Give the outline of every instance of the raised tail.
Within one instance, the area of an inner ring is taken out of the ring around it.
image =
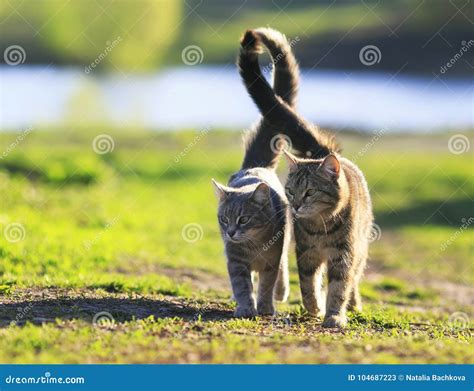
[[[276,95],[280,96],[291,107],[295,107],[299,81],[299,66],[291,48],[291,44],[282,33],[270,28],[260,28],[253,31],[265,46],[269,52],[272,58],[273,70],[273,89]]]
[[[270,139],[279,133],[283,133],[290,138],[292,145],[302,156],[323,157],[339,149],[333,139],[307,122],[297,114],[291,106],[294,101],[293,95],[282,92],[282,97],[273,89],[262,74],[258,60],[258,56],[261,51],[262,43],[268,48],[275,62],[281,67],[285,64],[290,64],[293,70],[297,65],[288,43],[283,35],[271,29],[259,29],[255,30],[247,30],[241,41],[241,48],[238,63],[241,76],[249,94],[263,116],[263,120],[272,131]],[[276,71],[279,67],[275,66],[275,78],[279,77]],[[280,60],[276,61],[275,55],[280,55]],[[260,136],[258,131],[254,138]],[[294,90],[296,93],[297,85]]]
[[[262,46],[256,43],[247,45],[244,39],[254,38],[253,34],[263,43],[270,53],[273,65],[273,89],[267,84],[271,91],[291,106],[295,106],[299,80],[299,68],[290,46],[284,35],[275,30],[268,28],[260,28],[252,31],[252,35],[245,34],[242,40],[240,53],[238,61],[240,72],[249,72],[248,77],[242,77],[247,89],[259,94],[258,82],[254,87],[251,81],[255,80],[253,72],[254,63],[258,65],[256,70],[260,71],[258,64],[258,56],[262,51]],[[277,164],[279,155],[278,146],[278,128],[274,126],[264,118],[246,137],[246,152],[243,163],[241,168],[261,167],[274,168]]]

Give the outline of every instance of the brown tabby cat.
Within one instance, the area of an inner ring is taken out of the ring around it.
[[[347,323],[346,308],[361,310],[361,301],[359,291],[359,281],[363,272],[368,254],[369,237],[373,220],[371,201],[366,181],[362,173],[355,164],[337,154],[337,146],[330,138],[302,118],[273,91],[262,75],[257,58],[252,63],[248,63],[247,77],[245,81],[251,96],[266,120],[291,138],[292,146],[303,156],[308,156],[312,158],[299,158],[286,152],[290,170],[285,190],[292,208],[298,267],[303,304],[308,312],[315,315],[325,314],[323,327],[343,327]],[[321,290],[323,272],[326,267],[328,272],[328,292],[325,304]],[[260,44],[260,37],[253,31],[247,31],[245,41],[250,42],[257,48]]]

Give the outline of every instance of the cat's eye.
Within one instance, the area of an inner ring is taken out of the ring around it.
[[[250,218],[251,217],[246,216],[242,216],[238,218],[238,224],[240,225],[244,225],[249,222]]]
[[[291,188],[287,188],[285,189],[288,195],[293,196],[294,196],[294,193],[289,189]]]
[[[318,192],[314,189],[309,189],[305,194],[305,198],[308,197],[310,197],[316,194]]]
[[[219,216],[219,220],[222,224],[227,225],[229,222],[228,218],[225,216]]]

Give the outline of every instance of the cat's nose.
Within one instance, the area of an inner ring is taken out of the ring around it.
[[[227,231],[227,235],[231,238],[233,238],[236,233],[236,230],[230,229]]]
[[[300,208],[300,206],[292,206],[292,212],[294,213],[298,213],[298,212]]]

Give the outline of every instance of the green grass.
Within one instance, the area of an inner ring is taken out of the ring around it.
[[[291,294],[289,303],[279,306],[280,316],[253,320],[233,319],[222,244],[216,222],[216,203],[210,177],[223,181],[238,168],[242,157],[239,133],[211,132],[198,137],[191,131],[176,133],[116,132],[104,128],[95,133],[85,130],[32,132],[16,143],[17,134],[0,134],[0,153],[10,151],[0,159],[0,335],[0,362],[262,362],[320,363],[473,362],[471,327],[474,273],[472,267],[472,228],[469,223],[474,193],[471,156],[450,154],[447,146],[450,134],[423,136],[384,136],[372,145],[369,137],[340,134],[345,156],[356,158],[371,187],[377,225],[381,233],[371,246],[371,257],[362,289],[366,309],[360,314],[351,314],[350,326],[341,332],[321,329],[320,320],[307,317],[301,307],[294,255],[291,255]],[[110,133],[115,145],[112,153],[100,155],[92,150],[92,140],[99,133]],[[95,315],[106,311],[114,320],[101,325],[93,322]],[[184,230],[190,223],[196,228],[197,237]]]

